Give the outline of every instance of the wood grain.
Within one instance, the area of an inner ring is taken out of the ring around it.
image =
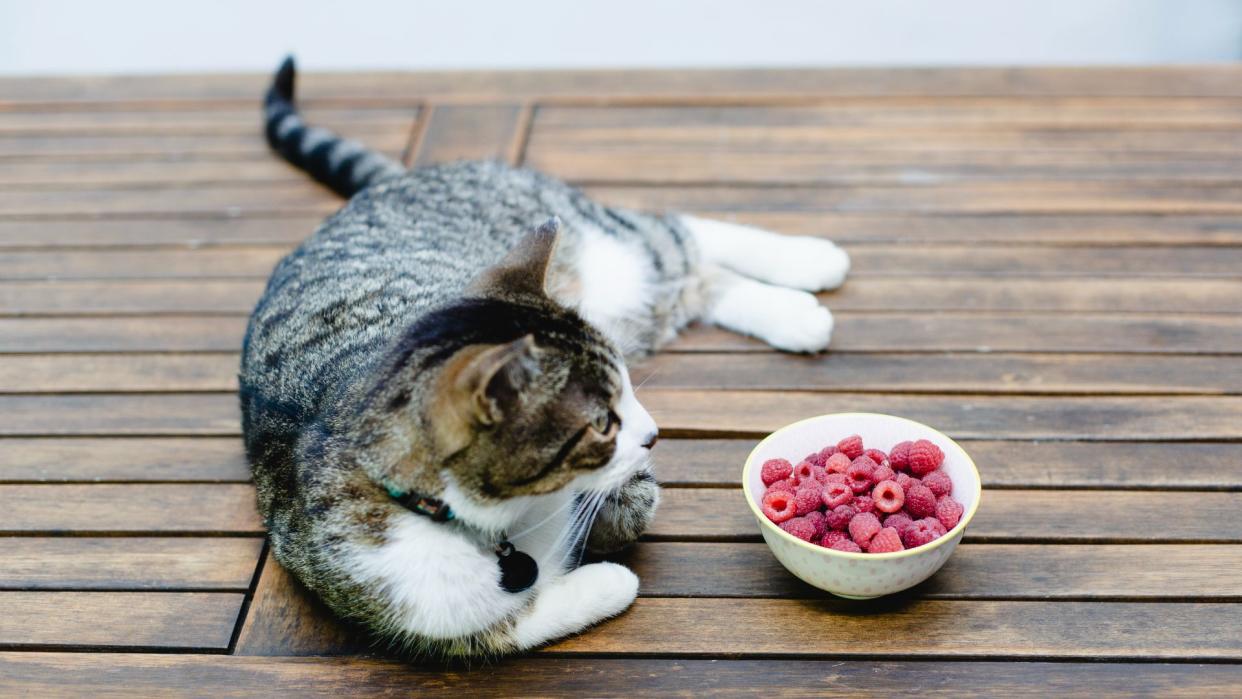
[[[0,533],[135,533],[260,534],[264,531],[256,509],[254,488],[246,484],[68,484],[0,485]]]
[[[110,438],[13,438],[0,440],[0,481],[37,482],[78,481],[183,481],[246,482],[251,477],[241,441],[235,438]]]
[[[349,627],[340,621],[309,591],[275,560],[269,551],[248,612],[239,635],[235,652],[239,655],[314,655],[331,648],[331,654],[366,652],[372,643],[361,630]]]
[[[164,391],[194,392],[199,391],[231,391],[237,389],[238,356],[234,353],[181,355],[169,354],[126,354],[18,355],[7,358],[0,366],[0,392],[16,393]]]
[[[191,250],[129,250],[117,251],[95,250],[85,251],[9,252],[0,258],[0,279],[19,280],[137,278],[150,279],[203,278],[267,278],[275,265],[292,248],[285,246],[276,247],[254,246],[241,248],[211,248]]]
[[[218,103],[165,105],[158,109],[69,109],[62,105],[43,110],[31,109],[0,111],[0,133],[9,136],[46,135],[116,135],[133,136],[156,135],[229,135],[252,136],[262,129],[262,117],[252,108],[238,108]],[[310,123],[326,127],[352,138],[360,138],[373,133],[399,133],[408,127],[418,115],[417,103],[393,107],[336,106],[319,101],[298,99],[298,108],[304,119]],[[1211,101],[1192,101],[1184,104],[1189,113],[1191,105],[1197,105],[1206,112],[1212,110]],[[1169,108],[1174,111],[1177,107],[1170,102]],[[1228,109],[1223,102],[1219,107]]]
[[[1176,492],[1028,490],[985,490],[978,512],[968,526],[964,540],[973,543],[1023,542],[1090,543],[1190,543],[1195,542],[1242,543],[1242,523],[1231,522],[1232,512],[1242,505],[1242,492]],[[759,525],[745,502],[741,489],[668,488],[663,491],[662,504],[647,534],[650,539],[758,540]],[[1182,512],[1174,519],[1167,515],[1170,511]],[[1159,520],[1161,527],[1151,525]]]
[[[64,218],[84,218],[182,215],[211,217],[264,216],[289,214],[303,216],[312,213],[323,217],[338,210],[343,203],[336,194],[309,180],[299,182],[259,187],[251,185],[224,185],[208,188],[174,188],[158,190],[158,196],[144,189],[103,188],[52,190],[0,190],[0,218],[19,219]]]
[[[95,248],[148,246],[169,247],[183,250],[215,245],[272,245],[291,246],[305,238],[319,225],[323,216],[312,212],[295,216],[243,218],[198,218],[186,217],[110,220],[50,220],[0,221],[0,249],[31,249]]]
[[[5,563],[0,569],[0,589],[43,590],[172,590],[247,591],[262,549],[262,540],[258,538],[156,538],[152,537],[116,538],[73,537],[69,538],[14,537],[0,539],[0,557]]]
[[[229,316],[198,316],[172,315],[151,317],[0,318],[0,352],[12,353],[31,352],[136,352],[140,351],[195,352],[234,352],[239,350],[247,322],[247,315],[238,314]]]
[[[0,605],[6,612],[0,616],[0,648],[33,648],[94,647],[139,649],[148,647],[222,650],[227,648],[244,595],[230,593],[107,592],[56,592],[0,591]]]
[[[240,434],[240,412],[236,396],[231,394],[173,394],[169,395],[42,395],[36,396],[0,395],[0,414],[7,417],[0,425],[0,436],[85,436],[92,435],[125,436],[236,436]]]
[[[512,161],[515,153],[515,145],[525,134],[521,132],[523,107],[515,104],[503,105],[444,105],[431,107],[425,132],[413,164],[419,166],[465,159],[495,159]]]

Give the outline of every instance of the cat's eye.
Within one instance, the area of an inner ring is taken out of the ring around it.
[[[620,419],[614,411],[610,410],[605,414],[596,416],[592,422],[592,428],[599,433],[606,436],[611,434],[620,424]]]

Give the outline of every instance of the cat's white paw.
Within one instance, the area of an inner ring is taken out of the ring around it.
[[[601,562],[583,566],[570,574],[574,579],[574,587],[584,592],[584,603],[589,604],[593,620],[600,620],[617,615],[629,607],[636,598],[640,580],[630,569],[615,563]]]
[[[797,236],[786,236],[779,242],[777,252],[781,259],[779,276],[772,282],[784,286],[813,292],[838,288],[843,283],[850,269],[850,258],[845,251],[830,241],[817,238]]]
[[[760,336],[766,343],[777,349],[798,353],[813,353],[825,350],[829,345],[834,325],[834,320],[830,310],[818,304],[813,296],[800,292],[793,292],[813,302],[809,305],[801,302],[772,310],[771,321]]]

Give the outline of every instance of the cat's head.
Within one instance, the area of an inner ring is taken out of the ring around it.
[[[409,445],[408,458],[397,458],[383,475],[385,482],[410,490],[434,476],[442,487],[459,491],[481,505],[554,492],[569,486],[578,491],[612,491],[643,466],[656,437],[656,424],[636,399],[621,353],[599,330],[548,296],[545,286],[560,226],[555,218],[528,235],[504,260],[473,281],[462,300],[425,317],[408,333],[383,382],[372,395],[370,412],[401,434],[396,454],[402,454]]]

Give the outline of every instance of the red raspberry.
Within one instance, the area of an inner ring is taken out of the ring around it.
[[[764,484],[769,486],[774,482],[788,478],[794,469],[788,460],[778,458],[765,461],[761,469],[761,479]]]
[[[795,503],[797,515],[801,516],[818,509],[822,505],[821,494],[822,489],[817,482],[810,481],[809,484],[799,488],[795,496]]]
[[[872,485],[872,476],[876,467],[876,463],[866,456],[860,456],[852,462],[851,466],[847,469],[846,474],[847,479],[850,486],[857,495],[869,491]]]
[[[823,467],[826,458],[821,456],[820,452],[816,451],[811,453],[804,457],[803,461],[810,463],[812,466]]]
[[[938,521],[930,519],[921,519],[910,524],[901,531],[901,535],[903,543],[907,549],[918,547],[934,540],[941,535],[936,531],[940,526]],[[934,527],[931,522],[935,522]]]
[[[826,523],[830,529],[841,531],[846,529],[857,512],[851,505],[841,505],[826,514]]]
[[[964,507],[947,494],[938,499],[935,510],[935,516],[947,531],[956,526],[964,512]]]
[[[804,482],[816,480],[814,467],[806,461],[802,461],[793,467],[791,478],[797,485],[801,486]]]
[[[920,483],[912,485],[905,493],[905,509],[913,516],[920,519],[934,515],[936,506],[936,497],[928,487]]]
[[[826,531],[821,540],[820,545],[826,548],[830,548],[836,543],[843,540],[848,540],[847,535],[842,531],[832,530]]]
[[[832,544],[829,548],[836,550],[857,553],[862,553],[862,549],[856,543],[849,539],[844,537]]]
[[[837,453],[837,449],[835,445],[830,445],[825,447],[819,452],[821,456],[825,461],[832,456]]]
[[[875,510],[875,504],[873,498],[867,495],[859,495],[854,498],[851,504],[859,513],[872,512]]]
[[[833,482],[825,486],[821,489],[820,496],[821,501],[827,508],[832,509],[841,506],[850,504],[854,497],[852,489],[846,484],[839,482]]]
[[[777,481],[769,485],[766,492],[781,491],[786,492],[793,496],[796,492],[797,486],[793,483],[792,479],[786,479],[784,480]]]
[[[910,476],[904,472],[898,472],[894,479],[897,483],[904,491],[908,491],[912,485],[920,483],[922,482],[918,479]]]
[[[942,496],[950,494],[952,490],[952,482],[948,475],[942,470],[936,470],[929,473],[922,478],[922,483],[930,489],[938,498]]]
[[[866,449],[864,454],[873,460],[877,464],[885,464],[888,460],[888,456],[883,451],[873,448],[871,449]]]
[[[875,486],[872,492],[872,497],[875,503],[875,507],[882,512],[889,513],[894,513],[902,509],[905,502],[905,494],[901,487],[894,480],[884,480]]]
[[[843,453],[852,460],[856,459],[864,453],[864,448],[862,438],[856,434],[843,439],[836,445],[838,450]]]
[[[851,464],[849,457],[839,452],[831,456],[825,463],[826,469],[830,472],[840,473],[844,474]]]
[[[895,552],[904,550],[900,535],[897,529],[890,527],[884,527],[870,541],[868,547],[868,552],[873,554]]]
[[[937,518],[933,517],[929,517],[921,521],[926,521],[936,534],[937,538],[945,535],[947,531]]]
[[[824,467],[820,466],[812,465],[813,473],[815,480],[821,483],[824,483],[828,473]]]
[[[779,524],[794,517],[797,510],[793,495],[782,491],[772,491],[765,494],[761,503],[761,508],[764,514],[773,522]]]
[[[944,460],[944,453],[934,444],[927,440],[919,440],[910,447],[908,459],[910,470],[913,475],[920,477],[938,468]]]
[[[819,510],[815,510],[802,517],[815,527],[815,535],[814,540],[819,540],[827,532],[827,527],[825,514]]]
[[[885,480],[891,480],[895,478],[896,474],[891,467],[885,464],[882,464],[876,468],[872,475],[872,481],[877,484]]]
[[[909,463],[908,461],[909,451],[914,442],[905,441],[899,443],[890,449],[888,456],[890,466],[895,470],[900,471],[908,469]]]
[[[861,547],[866,547],[872,537],[882,529],[881,525],[877,517],[871,513],[859,513],[849,522],[849,532],[852,540]]]
[[[913,519],[907,514],[903,512],[899,512],[890,515],[884,518],[883,523],[885,527],[890,527],[895,528],[900,534],[905,528],[913,523]]]
[[[810,541],[814,538],[815,532],[815,528],[813,524],[802,517],[795,517],[784,522],[779,525],[781,529],[794,536],[804,541]]]

